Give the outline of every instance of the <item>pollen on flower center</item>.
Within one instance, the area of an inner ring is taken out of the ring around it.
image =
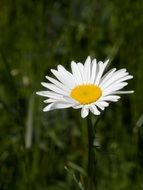
[[[101,97],[102,93],[101,89],[98,86],[94,85],[81,85],[77,86],[73,89],[72,90],[70,94],[70,96],[81,104],[89,104],[95,102]]]

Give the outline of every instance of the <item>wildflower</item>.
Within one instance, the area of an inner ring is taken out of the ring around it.
[[[49,104],[43,109],[44,112],[56,109],[68,108],[71,107],[75,109],[81,108],[81,117],[84,118],[88,115],[90,110],[94,115],[100,115],[101,111],[105,109],[109,104],[111,102],[117,102],[120,98],[119,94],[124,94],[133,93],[133,91],[119,91],[128,84],[126,81],[133,78],[125,69],[121,69],[116,71],[116,68],[111,69],[105,74],[103,74],[106,67],[109,61],[109,60],[104,62],[100,61],[98,63],[96,59],[90,60],[92,59],[88,56],[84,64],[80,63],[77,63],[73,61],[71,63],[71,68],[72,72],[67,71],[62,65],[57,65],[57,70],[51,69],[51,72],[55,75],[56,79],[46,76],[46,77],[51,83],[43,82],[41,84],[48,89],[44,91],[37,92],[37,94],[48,98],[44,102]]]

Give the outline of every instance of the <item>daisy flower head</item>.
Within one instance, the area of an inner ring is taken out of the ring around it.
[[[104,62],[100,61],[98,63],[96,59],[91,60],[90,56],[88,56],[84,64],[79,62],[77,63],[73,61],[71,63],[71,72],[67,71],[62,65],[57,65],[57,70],[51,69],[51,71],[56,78],[57,79],[47,76],[46,75],[46,79],[50,82],[44,82],[40,83],[47,89],[44,91],[42,91],[35,93],[41,96],[48,98],[44,102],[49,104],[43,109],[44,112],[56,109],[60,109],[67,108],[71,107],[76,109],[81,108],[81,117],[84,118],[88,115],[90,110],[94,115],[100,115],[101,111],[102,111],[108,106],[110,102],[117,102],[120,98],[119,94],[124,94],[133,93],[133,91],[122,91],[120,90],[128,84],[126,81],[133,78],[125,69],[116,70],[116,67],[110,70],[104,74],[105,69],[109,61],[109,60]]]

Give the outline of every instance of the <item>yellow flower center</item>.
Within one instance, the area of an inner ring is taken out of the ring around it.
[[[81,104],[89,104],[95,102],[101,97],[102,93],[101,89],[98,86],[94,85],[81,85],[77,86],[73,89],[72,90],[70,94],[70,96]]]

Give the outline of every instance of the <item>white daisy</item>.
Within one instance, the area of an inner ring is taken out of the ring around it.
[[[102,61],[97,62],[97,59],[90,60],[92,59],[88,56],[84,64],[80,63],[71,62],[71,68],[72,72],[67,71],[62,65],[57,65],[57,70],[51,69],[51,72],[55,75],[56,79],[46,76],[50,83],[44,82],[40,83],[49,90],[37,92],[37,94],[43,96],[47,98],[44,102],[49,104],[43,109],[44,112],[56,109],[68,108],[71,107],[76,109],[81,107],[81,117],[84,118],[88,115],[90,110],[94,115],[100,115],[101,111],[105,109],[109,104],[109,102],[117,102],[120,98],[119,94],[124,94],[133,93],[133,91],[119,91],[128,84],[126,81],[133,78],[125,69],[121,69],[116,72],[116,68],[110,69],[107,73],[103,75],[105,69],[109,61],[109,59],[103,63]]]

